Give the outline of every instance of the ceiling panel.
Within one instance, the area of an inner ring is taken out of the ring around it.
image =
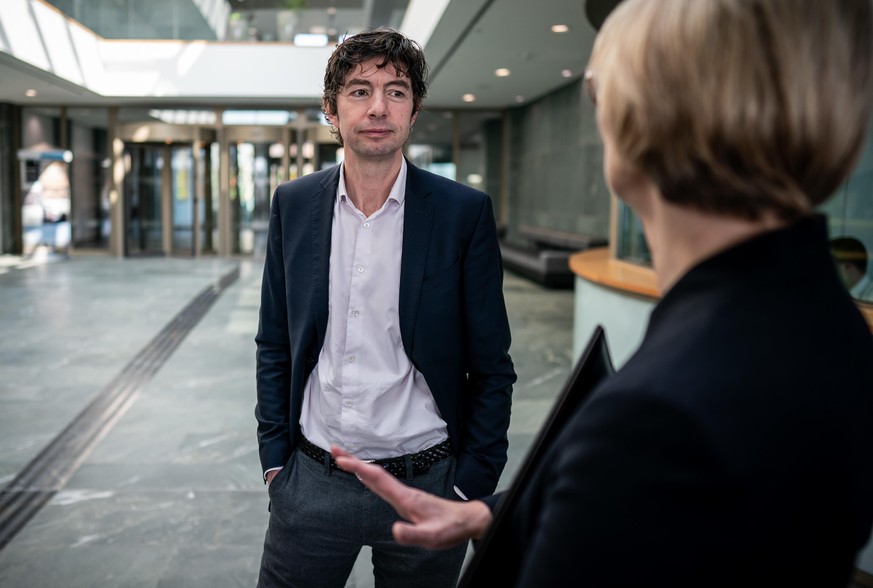
[[[429,108],[498,109],[533,100],[576,80],[582,74],[595,33],[585,16],[585,3],[581,0],[452,0],[426,46],[431,72],[430,93],[426,103]],[[79,104],[102,105],[143,103],[141,98],[102,97],[0,52],[0,100],[20,104]],[[280,97],[250,98],[243,106],[238,98],[217,96],[204,98],[150,100],[164,105],[215,105],[230,104],[248,107],[297,105]],[[568,33],[556,34],[549,31],[552,24],[568,24],[570,29]],[[24,89],[37,88],[38,97],[31,100],[24,98]],[[508,77],[496,77],[494,71],[502,67],[512,71]],[[463,102],[462,95],[473,93],[477,100],[472,103]],[[562,70],[570,70],[570,77],[562,77]]]
[[[525,0],[494,0],[485,4],[478,18],[457,41],[457,46],[448,52],[436,65],[432,80],[429,104],[434,107],[476,106],[486,108],[499,108],[514,105],[517,96],[524,101],[536,99],[581,77],[589,55],[595,32],[585,18],[583,2],[567,0],[536,2]],[[551,25],[566,24],[571,30],[561,34],[551,33]],[[494,72],[499,68],[508,68],[512,73],[507,77],[497,77]],[[477,100],[472,104],[463,102],[462,95],[473,93]],[[452,24],[440,22],[433,36],[443,33],[440,28]],[[569,70],[571,78],[561,76],[564,70]]]

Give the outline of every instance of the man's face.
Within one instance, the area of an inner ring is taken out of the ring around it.
[[[380,158],[397,154],[407,140],[417,114],[413,116],[413,92],[408,76],[399,76],[391,64],[378,68],[379,58],[358,65],[349,73],[337,96],[336,113],[327,117],[338,130],[343,140],[346,151],[345,157]]]

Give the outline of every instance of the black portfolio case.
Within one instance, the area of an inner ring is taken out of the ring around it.
[[[530,482],[534,467],[571,416],[582,405],[599,382],[612,374],[614,370],[603,327],[598,325],[595,329],[544,423],[518,470],[510,486],[501,498],[494,512],[494,518],[485,535],[475,544],[473,555],[464,571],[458,584],[458,588],[471,588],[485,586],[496,586],[502,588],[511,584],[517,576],[519,562],[517,557],[506,556],[514,551],[506,544],[509,535],[506,531],[514,508],[526,485]]]

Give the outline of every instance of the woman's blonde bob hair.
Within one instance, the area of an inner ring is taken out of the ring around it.
[[[666,200],[710,212],[755,220],[766,209],[787,220],[805,215],[831,195],[852,169],[863,145],[871,104],[873,26],[870,0],[625,0],[608,16],[595,42],[588,75],[593,85],[601,121],[614,140],[619,155],[652,179]]]

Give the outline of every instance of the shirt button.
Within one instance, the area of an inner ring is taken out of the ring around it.
[[[350,363],[353,363],[355,360],[355,356],[353,355],[349,355],[348,358],[347,358]]]
[[[358,310],[353,310],[352,313],[353,317],[358,317],[359,315],[360,314]]]
[[[359,266],[357,269],[358,272],[361,273],[364,271],[364,267],[363,266]]]
[[[352,401],[350,400],[344,400],[343,402],[343,406],[347,408],[352,406]]]
[[[364,228],[368,228],[370,227],[370,223],[369,222],[365,222],[364,224],[363,222],[363,226]]]

